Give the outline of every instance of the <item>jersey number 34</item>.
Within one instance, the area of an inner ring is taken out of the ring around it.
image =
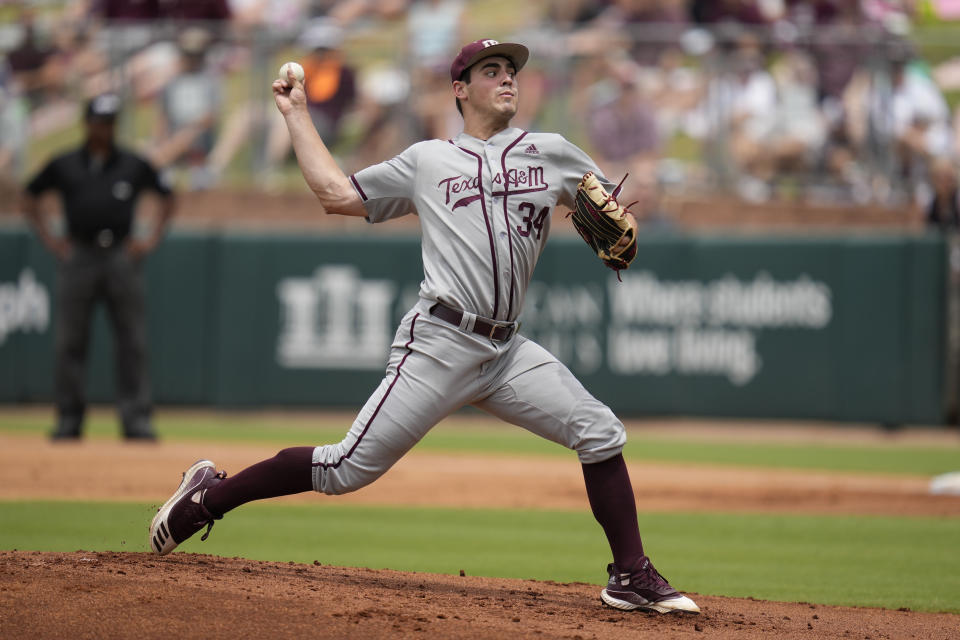
[[[525,211],[529,212],[522,219],[522,225],[517,225],[516,229],[520,235],[525,237],[529,236],[534,228],[536,231],[536,239],[539,240],[541,236],[543,226],[546,218],[549,213],[550,208],[546,206],[541,209],[535,216],[536,209],[535,204],[528,202],[522,202],[518,207],[521,212]]]

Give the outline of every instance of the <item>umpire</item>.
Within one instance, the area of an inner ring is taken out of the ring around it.
[[[151,423],[152,402],[147,366],[144,291],[141,261],[159,242],[175,209],[172,193],[147,160],[115,144],[115,125],[121,102],[116,95],[108,94],[93,98],[85,107],[85,140],[80,147],[57,156],[29,181],[23,195],[23,211],[41,241],[58,260],[58,284],[56,298],[56,349],[55,390],[58,422],[51,436],[54,440],[77,439],[81,436],[85,410],[85,375],[92,313],[96,303],[104,302],[114,331],[117,399],[124,437],[133,440],[154,440],[156,436]],[[138,196],[146,189],[158,193],[159,215],[149,238],[140,240],[131,235]],[[66,224],[63,236],[53,235],[41,216],[38,197],[48,191],[59,192]]]

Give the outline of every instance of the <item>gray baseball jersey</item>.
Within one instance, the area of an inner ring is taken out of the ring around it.
[[[354,490],[378,478],[437,422],[464,405],[472,405],[577,451],[583,463],[599,462],[620,453],[625,440],[623,425],[608,408],[590,395],[562,363],[540,346],[519,335],[500,342],[470,331],[482,319],[511,324],[519,317],[527,288],[549,233],[552,209],[559,203],[572,209],[578,182],[587,171],[595,171],[610,191],[613,187],[584,152],[559,135],[509,128],[484,141],[463,133],[453,140],[431,140],[415,144],[394,158],[356,173],[351,179],[364,204],[369,222],[378,223],[414,212],[420,218],[424,275],[418,304],[404,316],[392,346],[386,376],[361,411],[343,442],[314,449],[314,487],[318,492],[341,493]],[[464,313],[458,327],[436,317],[431,312],[437,301]]]
[[[425,278],[421,288],[421,296],[494,319],[512,321],[519,315],[529,281],[550,230],[550,214],[557,203],[573,208],[577,185],[587,171],[600,172],[587,154],[558,134],[527,132],[512,127],[484,141],[462,133],[453,141],[433,140],[417,143],[391,160],[365,169],[351,177],[372,222],[380,222],[415,211],[419,215],[423,239],[422,255]]]

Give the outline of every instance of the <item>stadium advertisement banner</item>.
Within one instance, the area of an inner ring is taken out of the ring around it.
[[[526,297],[521,332],[553,352],[601,399],[626,415],[684,415],[803,418],[900,423],[940,423],[944,418],[946,247],[936,236],[736,237],[665,235],[644,238],[635,264],[619,278],[593,258],[577,238],[557,237],[548,243]],[[410,237],[267,236],[250,234],[173,234],[147,263],[151,363],[158,402],[236,407],[281,405],[358,407],[380,381],[399,318],[415,303],[422,275],[418,240]],[[0,233],[0,400],[50,400],[53,322],[53,262],[25,232]],[[106,324],[98,319],[90,383],[93,398],[108,401],[113,389]]]

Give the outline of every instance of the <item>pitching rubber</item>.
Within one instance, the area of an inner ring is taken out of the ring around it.
[[[174,504],[186,493],[191,490],[190,481],[198,471],[205,467],[215,468],[215,464],[209,460],[198,460],[183,474],[183,478],[176,492],[162,506],[152,520],[149,530],[148,546],[159,555],[166,555],[178,546],[170,533],[167,518]],[[156,541],[161,543],[158,549]]]
[[[660,601],[656,603],[648,603],[643,605],[627,602],[614,598],[608,594],[606,588],[601,591],[601,599],[604,604],[613,608],[625,611],[638,610],[651,611],[663,614],[668,613],[699,614],[700,610],[698,606],[689,598],[685,596],[680,596]]]

